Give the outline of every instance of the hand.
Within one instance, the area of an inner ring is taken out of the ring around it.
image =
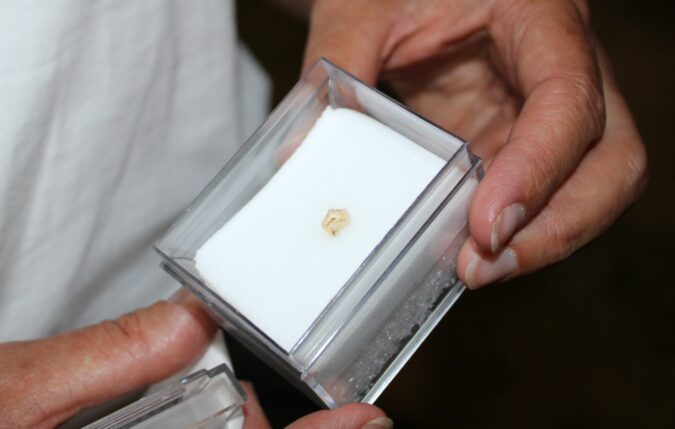
[[[182,290],[171,299],[124,316],[115,321],[108,321],[76,331],[41,340],[0,344],[0,428],[52,428],[87,407],[101,403],[166,378],[182,369],[198,358],[208,345],[217,327],[196,300]],[[383,413],[376,407],[364,404],[353,404],[334,411],[323,411],[307,416],[290,426],[293,429],[315,428],[360,429],[365,422],[382,417]],[[255,429],[269,427],[251,389],[247,386],[252,398],[245,407],[246,418],[245,429]],[[372,429],[387,428],[386,424]]]
[[[372,405],[359,403],[346,405],[337,409],[320,411],[308,415],[287,426],[286,429],[393,429],[393,423],[380,409]],[[242,381],[243,388],[247,391],[248,399],[244,407],[245,420],[243,429],[267,429],[271,428],[257,399],[252,384]]]
[[[644,147],[630,113],[615,84],[606,59],[589,29],[589,12],[585,1],[557,0],[315,0],[304,67],[323,55],[372,85],[380,77],[386,80],[408,105],[441,126],[469,140],[473,151],[485,160],[486,173],[473,198],[469,218],[471,236],[460,252],[457,269],[464,282],[473,288],[530,272],[565,258],[606,229],[641,193],[647,178],[647,163]]]
[[[162,301],[152,306],[121,317],[115,321],[108,321],[76,331],[41,340],[0,344],[0,428],[51,428],[64,421],[84,408],[101,403],[168,377],[182,369],[199,357],[210,341],[216,327],[197,301],[181,290],[171,301]]]

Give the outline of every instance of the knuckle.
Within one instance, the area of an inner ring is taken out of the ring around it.
[[[547,250],[545,254],[546,259],[545,264],[549,264],[561,261],[572,255],[576,250],[580,248],[583,242],[583,235],[579,228],[569,222],[565,222],[562,218],[558,221],[549,225],[547,233]]]
[[[583,89],[588,108],[592,122],[592,136],[599,139],[604,133],[606,126],[607,119],[606,102],[602,89],[602,84],[599,82],[592,82],[585,85]]]
[[[102,327],[108,338],[112,347],[124,352],[132,359],[142,356],[150,349],[150,345],[144,333],[141,317],[136,313],[130,313],[115,320],[103,322]]]
[[[500,13],[511,10],[518,11],[519,15],[531,11],[541,10],[550,11],[554,10],[558,12],[562,11],[569,12],[575,8],[585,23],[590,17],[590,9],[586,0],[548,0],[544,1],[540,0],[494,0],[492,6],[496,12]]]
[[[606,103],[599,76],[594,65],[588,67],[588,70],[569,72],[562,71],[552,75],[550,79],[556,82],[557,89],[554,91],[560,94],[566,94],[573,95],[573,103],[569,107],[570,114],[574,115],[573,120],[584,125],[582,128],[587,134],[588,141],[596,140],[603,135],[606,125]]]
[[[537,133],[530,133],[522,134],[517,138],[510,141],[509,143],[519,147],[518,151],[512,154],[512,159],[506,159],[504,163],[511,166],[508,172],[511,177],[520,177],[524,196],[528,201],[539,201],[542,195],[547,195],[549,189],[560,180],[560,165],[564,164],[564,155],[557,146],[548,142],[549,137],[555,133],[553,126],[542,120],[537,129]]]
[[[549,216],[538,228],[524,235],[521,240],[523,263],[533,270],[567,259],[588,240],[587,233],[583,223],[578,221],[582,210],[575,207],[572,202],[564,203],[558,201],[556,205],[556,211],[565,215]]]
[[[571,225],[562,223],[561,225],[552,228],[551,234],[553,246],[553,251],[551,255],[552,261],[550,262],[555,262],[563,260],[567,258],[578,249],[580,248],[583,240],[581,232],[575,227]]]
[[[493,2],[491,9],[493,20],[497,23],[513,23],[519,21],[524,24],[527,21],[537,15],[538,11],[547,6],[546,2],[541,2],[530,0],[497,0]]]
[[[578,94],[580,104],[583,106],[582,114],[587,112],[590,116],[594,138],[600,137],[605,128],[606,120],[606,106],[601,84],[598,79],[595,79],[596,73],[590,70],[587,73],[566,76],[571,91]]]

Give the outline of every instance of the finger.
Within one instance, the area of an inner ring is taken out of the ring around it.
[[[387,418],[383,411],[373,405],[363,404],[349,404],[333,410],[326,410],[313,413],[298,420],[287,427],[287,429],[393,429],[393,423],[391,419]]]
[[[3,393],[0,402],[0,426],[9,421],[11,427],[52,427],[81,409],[107,400],[165,378],[185,367],[202,353],[215,330],[214,324],[194,298],[181,294],[173,300],[160,302],[148,308],[125,315],[114,321],[108,321],[76,331],[37,341],[8,343],[0,345],[0,389]]]
[[[386,53],[384,49],[389,35],[389,30],[394,24],[396,17],[395,13],[397,0],[351,0],[349,6],[342,2],[317,0],[312,11],[303,69],[305,70],[321,57],[325,57],[337,65],[344,68],[368,84],[375,84]]]
[[[251,383],[242,381],[241,384],[247,394],[247,400],[244,406],[244,415],[245,417],[243,429],[269,429],[271,427],[261,406],[258,400],[254,387]]]
[[[320,411],[304,417],[290,425],[287,429],[352,429],[392,429],[393,423],[376,407],[364,404],[351,404],[335,410]],[[245,420],[243,429],[267,429],[271,427],[259,402],[253,385],[248,382],[240,382],[247,393],[248,398],[244,408]]]
[[[581,14],[573,4],[567,1],[533,2],[497,2],[509,6],[496,9],[490,31],[503,63],[505,72],[524,95],[525,102],[506,144],[492,161],[485,177],[475,194],[470,213],[471,234],[478,246],[485,251],[497,252],[515,233],[541,210],[553,193],[577,166],[590,145],[601,136],[605,125],[605,107],[601,80],[593,45]]]
[[[461,250],[458,260],[458,271],[468,286],[474,288],[496,281],[530,272],[563,259],[606,229],[643,191],[647,178],[647,161],[645,149],[629,111],[607,72],[608,80],[606,87],[608,120],[605,134],[595,147],[591,149],[576,171],[555,194],[545,208],[526,227],[516,234],[508,246],[496,255],[489,255],[480,249],[473,240],[469,240]]]

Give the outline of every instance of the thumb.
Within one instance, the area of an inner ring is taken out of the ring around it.
[[[0,344],[0,351],[0,415],[0,427],[52,427],[85,408],[137,389],[170,376],[196,359],[205,348],[215,330],[215,326],[196,300],[183,291],[169,301],[162,301],[150,307],[125,315],[118,319],[42,340]]]
[[[308,40],[306,48],[303,70],[308,69],[319,57],[324,57],[353,74],[368,84],[375,84],[386,55],[387,40],[396,18],[392,0],[381,1],[375,0],[352,0],[348,2],[335,0],[316,0],[312,10]]]
[[[306,416],[289,425],[285,429],[393,429],[393,423],[380,409],[372,405],[364,404],[350,404],[334,410],[326,410],[313,413]],[[271,427],[257,398],[253,385],[247,382],[240,382],[247,393],[248,398],[244,408],[245,420],[243,429],[267,429]]]
[[[393,424],[392,420],[385,416],[384,412],[375,406],[361,403],[355,403],[346,405],[336,409],[319,411],[306,416],[289,425],[286,429],[393,429]]]

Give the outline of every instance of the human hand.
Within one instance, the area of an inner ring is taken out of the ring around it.
[[[560,0],[316,0],[311,17],[311,24],[304,68],[323,55],[372,85],[381,77],[416,111],[445,128],[469,140],[472,150],[485,160],[486,174],[473,197],[469,218],[471,236],[459,253],[457,271],[465,283],[473,288],[530,272],[565,258],[606,229],[641,193],[647,178],[646,152],[630,113],[614,81],[607,61],[590,30],[588,7],[584,1]]]
[[[162,301],[150,307],[125,315],[114,321],[107,321],[79,330],[40,340],[0,344],[0,428],[52,428],[87,407],[101,403],[168,377],[185,367],[198,357],[208,345],[216,327],[197,301],[186,292],[181,291],[168,301]]]
[[[162,301],[152,306],[94,326],[41,340],[0,344],[0,428],[51,428],[63,422],[83,409],[106,401],[164,379],[184,368],[198,357],[208,345],[216,327],[195,298],[183,290],[168,301]],[[384,415],[378,408],[364,404],[353,404],[336,410],[318,412],[305,417],[289,427],[293,429],[318,428],[360,429],[366,422]],[[251,396],[245,407],[245,429],[260,429],[269,427],[250,386],[245,385]],[[377,420],[370,429],[389,428],[384,423],[377,427]]]
[[[359,403],[345,405],[336,409],[319,411],[308,415],[287,426],[286,429],[393,429],[393,423],[380,409],[372,405]],[[241,382],[247,393],[248,398],[244,408],[245,420],[243,429],[270,429],[271,427],[266,418],[265,414],[258,401],[252,385],[246,382]]]

